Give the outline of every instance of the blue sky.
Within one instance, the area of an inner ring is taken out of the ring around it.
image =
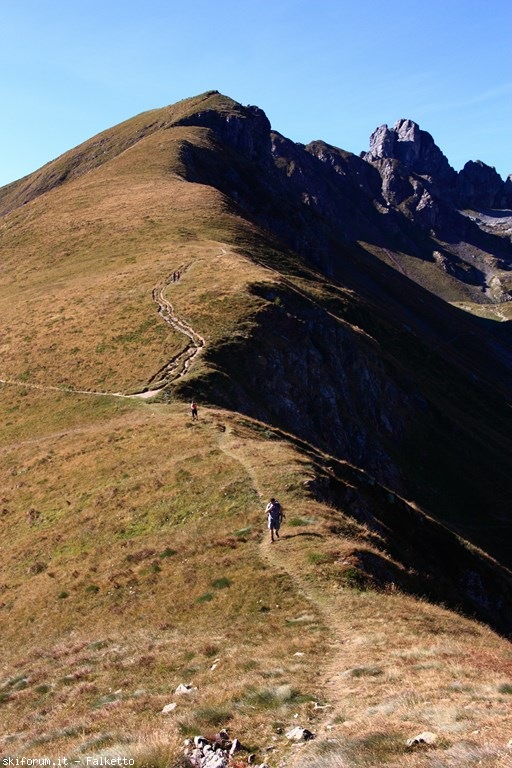
[[[0,0],[0,105],[0,186],[19,178],[99,132],[142,111],[157,108],[214,88],[245,104],[256,104],[265,111],[275,129],[297,142],[321,139],[355,153],[368,148],[369,134],[382,123],[392,124],[402,117],[411,118],[432,135],[457,171],[469,159],[479,159],[495,167],[503,177],[512,172],[512,2],[501,0],[281,0],[75,0]]]

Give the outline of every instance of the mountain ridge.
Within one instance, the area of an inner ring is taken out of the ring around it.
[[[0,698],[8,726],[1,748],[37,751],[38,743],[99,750],[102,737],[117,748],[143,724],[156,732],[177,683],[192,680],[197,688],[188,700],[179,699],[170,731],[191,736],[228,723],[254,741],[277,739],[276,762],[295,762],[281,735],[294,713],[322,734],[322,745],[335,732],[347,764],[354,752],[378,763],[378,733],[389,732],[383,756],[424,768],[424,755],[404,754],[404,740],[427,726],[434,707],[444,740],[434,757],[456,766],[459,727],[473,742],[478,759],[486,759],[489,717],[494,717],[491,759],[506,756],[499,710],[506,694],[509,647],[475,618],[509,635],[510,573],[510,323],[465,312],[442,296],[475,297],[474,288],[426,260],[440,281],[434,294],[410,274],[441,241],[414,215],[426,187],[391,158],[396,177],[385,191],[381,172],[363,159],[318,141],[303,148],[272,130],[263,112],[212,92],[110,128],[104,146],[94,138],[27,183],[1,192],[0,242],[4,258],[0,285],[2,450],[2,634],[8,653]],[[495,247],[495,262],[506,257],[506,240],[466,217],[459,219],[445,201],[433,203],[472,238],[467,250]],[[274,550],[264,541],[264,506],[269,495],[280,497],[289,519]],[[508,302],[486,292],[480,306],[506,313]],[[189,422],[187,400],[199,401],[199,423]],[[480,684],[481,664],[490,673],[489,690]],[[415,701],[403,695],[404,685],[418,692]],[[441,714],[443,696],[454,712]]]

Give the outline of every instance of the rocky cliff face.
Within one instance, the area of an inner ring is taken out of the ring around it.
[[[388,165],[379,161],[395,159],[402,165],[399,172],[421,176],[430,189],[438,197],[459,207],[492,208],[506,208],[512,206],[509,185],[503,181],[495,169],[480,161],[469,161],[459,173],[452,168],[430,134],[424,131],[412,120],[400,119],[390,130],[386,124],[376,129],[370,138],[370,149],[362,155],[367,162],[384,168]]]
[[[494,168],[487,165],[480,161],[468,161],[458,175],[457,180],[457,192],[456,197],[460,206],[466,208],[507,208],[512,206],[512,196],[508,183],[504,182]]]
[[[399,161],[408,172],[427,177],[429,181],[437,190],[441,190],[444,197],[449,197],[456,182],[457,173],[450,166],[447,159],[435,143],[431,135],[420,129],[416,123],[410,120],[401,119],[390,130],[386,124],[376,129],[370,138],[370,147],[368,153],[364,154],[364,159],[371,163],[380,159],[394,159]]]
[[[232,210],[260,229],[267,239],[256,251],[275,270],[271,248],[300,255],[309,269],[365,299],[356,314],[333,298],[331,309],[288,285],[274,296],[259,292],[266,304],[249,339],[229,338],[206,354],[213,373],[192,393],[183,382],[182,393],[218,402],[262,419],[363,467],[382,482],[435,506],[441,515],[464,509],[467,521],[478,518],[483,504],[490,510],[484,484],[467,479],[467,466],[480,462],[478,477],[494,478],[495,488],[504,481],[499,450],[483,463],[469,427],[466,404],[479,402],[478,379],[510,395],[512,360],[506,349],[511,340],[507,324],[498,330],[468,317],[415,284],[406,272],[402,255],[439,273],[438,293],[460,290],[482,294],[497,262],[512,264],[510,243],[459,213],[449,196],[455,194],[457,176],[431,138],[410,121],[400,121],[395,131],[381,130],[372,142],[372,158],[359,157],[317,140],[304,147],[270,130],[262,111],[234,105],[229,116],[206,110],[186,119],[201,130],[201,141],[183,148],[186,179],[220,188]],[[473,252],[492,254],[493,268],[472,255],[470,264],[449,243],[461,244]],[[453,401],[445,402],[447,380],[459,394]],[[500,502],[492,502],[490,516],[499,515]]]
[[[222,151],[225,163],[219,163],[219,155],[191,146],[186,160],[187,178],[218,187],[249,217],[276,235],[327,273],[333,275],[341,265],[337,253],[340,247],[366,243],[409,276],[450,301],[470,298],[477,303],[509,300],[511,288],[512,249],[509,234],[503,230],[503,217],[491,211],[485,225],[475,216],[463,215],[458,208],[472,207],[485,208],[492,204],[509,202],[511,182],[503,182],[495,171],[480,163],[470,163],[457,175],[431,136],[411,120],[399,120],[392,129],[382,125],[372,134],[369,152],[359,157],[318,140],[306,146],[293,142],[272,130],[262,110],[234,104],[228,114],[208,108],[180,121],[179,125],[194,125],[208,131]],[[411,262],[405,267],[404,256],[412,256],[418,263]]]

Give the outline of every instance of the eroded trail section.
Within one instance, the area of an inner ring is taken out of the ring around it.
[[[205,344],[204,338],[182,319],[177,316],[171,303],[166,297],[165,292],[168,286],[174,282],[171,275],[165,280],[154,288],[152,293],[153,299],[158,304],[158,312],[162,319],[176,331],[186,336],[189,340],[185,348],[167,363],[148,381],[147,389],[157,386],[161,387],[180,378],[186,374],[195,358],[199,355]],[[155,392],[159,390],[151,390]]]

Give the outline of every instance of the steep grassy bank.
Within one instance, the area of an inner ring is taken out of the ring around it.
[[[2,387],[2,408],[22,429],[19,436],[5,429],[0,464],[3,488],[1,629],[4,652],[1,687],[2,755],[68,754],[80,759],[108,746],[115,754],[151,753],[155,745],[225,726],[273,766],[297,756],[282,733],[298,721],[359,755],[354,765],[371,758],[386,732],[385,758],[394,761],[403,758],[403,740],[428,727],[443,735],[436,755],[445,756],[462,740],[477,754],[502,754],[508,726],[507,708],[511,658],[509,645],[484,627],[441,608],[408,598],[390,584],[383,592],[361,568],[361,552],[377,552],[384,544],[372,527],[354,519],[350,509],[312,499],[311,490],[319,482],[315,459],[266,427],[225,412],[201,408],[199,424],[190,424],[186,405],[151,405],[127,400],[41,393]],[[280,541],[270,547],[265,529],[264,502],[272,492],[281,498],[288,516]],[[188,696],[173,695],[181,681],[198,689]],[[161,708],[174,700],[178,705],[171,715],[161,715]],[[411,754],[404,765],[422,765]]]

